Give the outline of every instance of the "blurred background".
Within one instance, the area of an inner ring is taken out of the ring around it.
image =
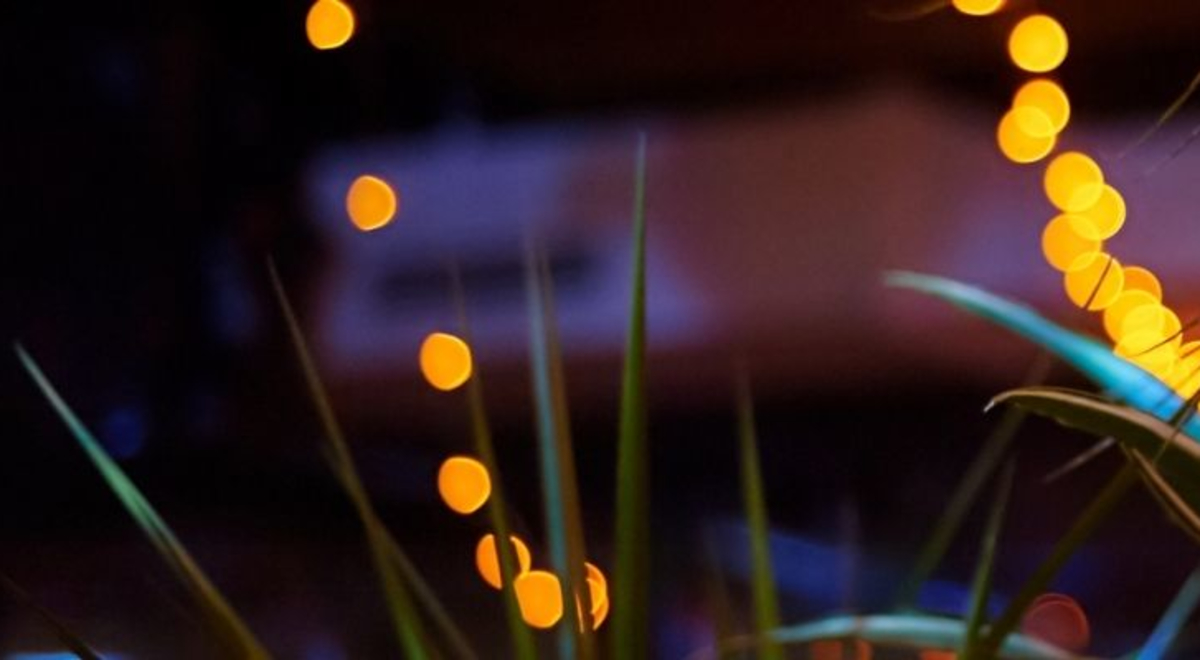
[[[589,547],[600,566],[610,568],[616,417],[628,277],[634,158],[639,132],[648,136],[650,399],[654,531],[653,612],[656,656],[680,657],[713,641],[704,577],[719,567],[737,604],[747,602],[747,553],[737,477],[731,365],[743,357],[752,372],[785,621],[886,608],[955,483],[998,417],[980,412],[991,395],[1021,382],[1037,355],[1030,346],[944,305],[881,286],[883,271],[897,267],[957,277],[1024,300],[1067,325],[1098,334],[1097,319],[1073,310],[1039,251],[1040,230],[1053,213],[1040,194],[1040,169],[1008,164],[995,149],[994,128],[1021,79],[1004,57],[1005,31],[1033,4],[1018,0],[996,17],[973,20],[947,9],[907,23],[878,18],[916,5],[896,0],[704,2],[490,3],[354,1],[359,31],[343,49],[318,53],[304,39],[305,1],[242,3],[17,3],[6,7],[0,62],[4,90],[1,336],[23,342],[278,657],[311,660],[396,657],[385,610],[355,516],[321,459],[319,427],[269,289],[264,262],[274,254],[308,331],[366,480],[384,518],[484,648],[505,648],[501,602],[472,570],[473,547],[485,523],[450,514],[433,487],[440,460],[471,446],[463,396],[436,392],[421,380],[415,356],[426,333],[453,327],[448,264],[462,269],[487,400],[519,529],[544,557],[522,284],[522,241],[534,234],[545,244],[555,284]],[[179,587],[12,358],[0,360],[0,568],[104,650],[136,658],[219,658]],[[1200,65],[1200,4],[1173,0],[1037,2],[1062,21],[1073,41],[1060,77],[1075,106],[1064,144],[1093,152],[1129,202],[1129,220],[1112,251],[1159,274],[1180,317],[1200,315],[1199,148],[1176,152],[1200,121],[1193,103],[1150,141],[1119,158],[1186,86]],[[1077,599],[1092,619],[1095,654],[1123,653],[1142,640],[1200,554],[1138,490],[1055,585]],[[1018,440],[1019,470],[996,579],[999,601],[1012,592],[1118,463],[1111,454],[1048,486],[1040,478],[1089,445],[1088,438],[1031,420]],[[395,223],[369,235],[353,229],[342,206],[347,185],[365,171],[390,179],[402,199]],[[920,602],[935,611],[958,612],[965,601],[980,525],[973,516]],[[0,653],[11,659],[54,650],[54,640],[24,609],[0,600]],[[1048,382],[1080,386],[1072,372],[1054,365]],[[1198,630],[1180,648],[1200,649]]]

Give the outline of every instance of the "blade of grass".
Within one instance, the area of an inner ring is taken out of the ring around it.
[[[594,638],[592,634],[591,603],[584,574],[585,550],[581,510],[566,399],[565,384],[554,314],[552,284],[544,254],[531,247],[527,254],[526,282],[531,326],[530,334],[534,397],[537,416],[539,454],[546,524],[552,565],[562,582],[567,613],[558,628],[559,655],[565,659],[580,658],[586,660],[594,657]],[[579,598],[583,626],[577,625],[570,608]]]
[[[744,507],[750,536],[752,567],[752,588],[755,618],[755,634],[766,639],[769,632],[780,626],[780,615],[769,543],[769,523],[759,457],[755,419],[749,378],[742,366],[737,373],[737,396],[738,430],[741,460],[741,477]],[[783,649],[769,640],[759,650],[758,657],[762,660],[783,660]]]
[[[872,7],[867,10],[868,15],[873,19],[888,22],[906,22],[926,17],[949,7],[951,3],[950,0],[928,0],[924,2],[914,3],[907,7],[891,8]]]
[[[1082,512],[1062,538],[1054,545],[1049,555],[1026,581],[980,642],[980,648],[985,658],[994,653],[1020,622],[1026,610],[1036,597],[1045,591],[1069,559],[1091,536],[1098,526],[1108,518],[1112,511],[1138,479],[1137,469],[1127,462]]]
[[[523,620],[513,585],[517,570],[517,560],[512,544],[499,541],[510,537],[510,527],[504,490],[484,401],[482,379],[477,360],[472,373],[465,386],[475,453],[491,475],[492,491],[487,504],[489,521],[496,539],[500,569],[503,599],[514,655],[519,660],[533,660],[537,655],[532,632]],[[460,335],[469,346],[473,346],[464,293],[458,269],[451,266],[451,287]]]
[[[980,658],[978,646],[982,628],[987,614],[987,604],[991,593],[993,569],[998,540],[1012,487],[1015,465],[1010,459],[1000,477],[985,531],[981,544],[980,557],[973,582],[971,604],[967,620],[966,635],[962,648],[962,660],[973,660]]]
[[[1175,99],[1172,103],[1142,135],[1132,144],[1122,151],[1119,158],[1123,158],[1146,142],[1172,118],[1176,115],[1200,87],[1200,72],[1198,72],[1188,85],[1182,94]]]
[[[646,313],[646,229],[645,206],[646,184],[646,138],[644,134],[639,137],[636,157],[633,211],[633,250],[629,324],[627,332],[619,419],[614,542],[617,554],[613,591],[612,623],[613,657],[622,660],[639,660],[649,657],[649,578],[651,558],[650,523],[649,463],[645,385]]]
[[[960,648],[966,636],[966,624],[960,619],[911,614],[894,615],[838,616],[781,628],[772,633],[773,640],[788,647],[799,646],[822,640],[861,639],[875,646],[917,649],[949,649]],[[1085,660],[1085,658],[1019,634],[1008,635],[998,654],[988,658],[1019,660]],[[752,636],[723,640],[717,650],[721,655],[758,648],[763,641]],[[715,654],[710,650],[691,654],[688,658],[712,658]]]
[[[436,650],[431,646],[420,617],[414,605],[410,588],[417,592],[427,613],[440,628],[446,641],[450,643],[459,658],[477,658],[462,631],[456,626],[434,594],[423,581],[395,539],[379,519],[361,481],[343,434],[273,260],[268,260],[268,270],[275,295],[281,310],[308,388],[324,430],[326,456],[337,479],[349,497],[364,528],[375,569],[380,579],[397,639],[406,656],[413,659],[437,657]]]
[[[250,660],[264,660],[270,657],[249,629],[197,564],[162,518],[61,397],[34,360],[18,342],[14,348],[24,368],[99,471],[108,485],[204,611],[215,633],[235,657]]]
[[[967,513],[981,492],[988,479],[1000,465],[1026,417],[1026,413],[1019,410],[1008,410],[986,440],[954,491],[928,539],[918,555],[917,561],[898,593],[896,600],[898,610],[909,610],[916,607],[921,586],[927,581],[942,559],[958,531]],[[1041,352],[1032,364],[1025,380],[1030,384],[1041,382],[1048,372],[1051,363],[1049,354]]]
[[[1188,577],[1179,591],[1158,622],[1147,641],[1137,655],[1137,660],[1162,660],[1166,652],[1200,602],[1200,568],[1196,568]]]
[[[35,614],[47,627],[51,629],[60,642],[72,653],[81,660],[101,660],[100,655],[57,617],[36,602],[29,594],[6,575],[0,574],[0,585],[15,601]]]

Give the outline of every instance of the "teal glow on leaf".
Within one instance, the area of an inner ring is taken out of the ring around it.
[[[1126,404],[1163,420],[1170,420],[1187,403],[1157,377],[1113,353],[1108,347],[1092,339],[1066,329],[1046,319],[1030,308],[975,287],[945,278],[908,272],[891,272],[886,275],[888,285],[918,291],[940,298],[997,324],[1043,347],[1070,365],[1099,386],[1110,396]],[[1193,416],[1181,426],[1185,433],[1194,438],[1200,437],[1200,421]]]

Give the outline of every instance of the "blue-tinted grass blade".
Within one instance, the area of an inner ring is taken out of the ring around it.
[[[1010,330],[1043,347],[1069,364],[1116,399],[1163,420],[1171,420],[1184,406],[1185,402],[1174,391],[1155,376],[1126,360],[1113,354],[1112,350],[1096,341],[1065,329],[1044,318],[1031,309],[975,287],[944,278],[907,272],[891,272],[885,279],[892,286],[912,289],[941,298]],[[1200,437],[1200,421],[1193,416],[1182,424],[1183,431],[1193,437]]]
[[[967,624],[958,619],[911,614],[899,615],[839,616],[802,624],[782,627],[772,633],[771,638],[778,643],[791,647],[823,640],[860,639],[877,646],[915,649],[950,650],[961,648],[966,636]],[[994,657],[1003,660],[1086,660],[1081,657],[1022,635],[1010,635]],[[718,649],[722,655],[758,647],[762,641],[751,636],[724,641]],[[692,658],[713,657],[712,653],[698,654]]]
[[[507,539],[511,535],[504,489],[484,400],[480,367],[477,362],[465,386],[475,452],[491,477],[492,491],[487,503],[489,521],[496,539]],[[517,560],[512,544],[497,542],[497,547],[504,604],[514,655],[518,660],[533,660],[537,654],[532,632],[523,620],[513,586],[513,580],[517,572]],[[464,292],[457,267],[451,266],[452,297],[454,302],[460,336],[469,346],[473,346]]]
[[[413,603],[413,591],[420,598],[425,611],[440,629],[458,657],[473,659],[477,657],[461,630],[456,626],[432,591],[424,582],[398,543],[379,519],[360,479],[348,446],[282,282],[273,261],[268,261],[268,269],[272,285],[312,399],[324,430],[324,451],[336,478],[346,492],[362,523],[374,566],[380,580],[398,642],[408,658],[417,659],[437,657],[436,649],[431,645],[421,619]]]
[[[594,637],[592,633],[591,600],[584,573],[586,556],[580,503],[566,398],[566,389],[554,315],[552,284],[544,255],[530,247],[527,257],[526,280],[530,321],[530,349],[545,516],[552,566],[562,582],[566,609],[563,620],[558,626],[559,653],[562,658],[592,658],[594,654]],[[584,625],[578,625],[574,608],[577,597],[581,605],[579,615]]]
[[[1012,486],[1015,464],[1010,460],[1000,477],[985,531],[981,544],[980,557],[974,577],[971,598],[971,604],[967,620],[967,633],[962,649],[962,660],[973,660],[980,657],[979,641],[987,613],[987,605],[991,593],[993,569],[999,536]]]
[[[5,575],[0,574],[0,586],[19,604],[32,612],[48,627],[63,646],[81,660],[101,660],[99,654],[86,643],[83,639],[52,613],[37,603],[27,592]]]
[[[757,650],[760,660],[783,660],[783,649],[769,639],[769,632],[780,626],[780,614],[769,542],[769,522],[760,463],[752,397],[747,374],[740,368],[737,378],[737,404],[743,502],[751,546],[751,565],[755,629],[756,636],[768,640]]]
[[[612,657],[621,660],[640,660],[649,657],[649,577],[651,561],[649,467],[645,381],[646,325],[646,136],[640,135],[635,165],[633,212],[633,250],[630,307],[622,381],[619,418],[614,542],[617,556],[612,593]]]
[[[1200,603],[1200,567],[1190,574],[1177,594],[1162,616],[1145,644],[1136,656],[1137,660],[1162,660],[1170,646]]]
[[[110,457],[91,433],[61,397],[34,360],[19,343],[14,348],[22,365],[96,467],[108,485],[192,595],[204,612],[214,632],[234,657],[247,660],[264,660],[271,657],[198,565],[164,521],[115,461]]]
[[[1200,72],[1198,72],[1185,89],[1142,135],[1132,144],[1122,151],[1119,157],[1123,158],[1146,142],[1181,110],[1200,87]]]

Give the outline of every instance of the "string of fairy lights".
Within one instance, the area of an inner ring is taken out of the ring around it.
[[[509,535],[517,565],[512,585],[522,617],[529,626],[542,629],[553,628],[563,617],[565,608],[562,582],[552,571],[533,568],[533,557],[528,545],[516,535]],[[437,476],[437,489],[444,503],[453,511],[464,516],[476,513],[488,502],[492,492],[492,481],[486,466],[474,456],[456,455],[443,461]],[[431,332],[422,343],[418,357],[421,372],[428,383],[439,391],[453,391],[464,385],[473,373],[473,362],[470,346],[461,338],[447,332]],[[399,210],[400,201],[392,185],[377,174],[363,174],[352,182],[346,193],[346,212],[353,225],[363,232],[375,231],[390,224]],[[349,5],[341,0],[316,0],[307,14],[306,31],[310,44],[318,50],[332,50],[347,44],[356,30],[356,17]],[[608,617],[609,603],[607,578],[597,565],[585,561],[584,569],[592,628],[597,630]],[[498,590],[503,588],[496,536],[488,533],[479,540],[474,552],[477,571],[485,583]],[[575,596],[580,627],[584,625],[581,597]]]
[[[1036,75],[1015,92],[1010,109],[1001,117],[996,134],[1000,152],[1012,162],[1027,165],[1050,159],[1043,172],[1043,192],[1056,212],[1041,233],[1041,250],[1047,263],[1061,274],[1066,295],[1075,306],[1098,313],[1115,353],[1135,363],[1164,381],[1186,400],[1200,389],[1200,341],[1184,342],[1183,328],[1178,315],[1163,303],[1163,289],[1157,277],[1145,267],[1124,264],[1104,248],[1106,241],[1116,236],[1126,222],[1127,207],[1119,190],[1105,180],[1103,169],[1089,154],[1079,151],[1057,151],[1059,137],[1070,121],[1071,105],[1068,96],[1052,75],[1066,59],[1069,43],[1067,32],[1053,16],[1034,12],[1019,18],[1009,33],[1007,45],[1009,59],[1021,71]],[[971,16],[991,16],[1004,8],[1006,0],[952,0],[953,7]]]

